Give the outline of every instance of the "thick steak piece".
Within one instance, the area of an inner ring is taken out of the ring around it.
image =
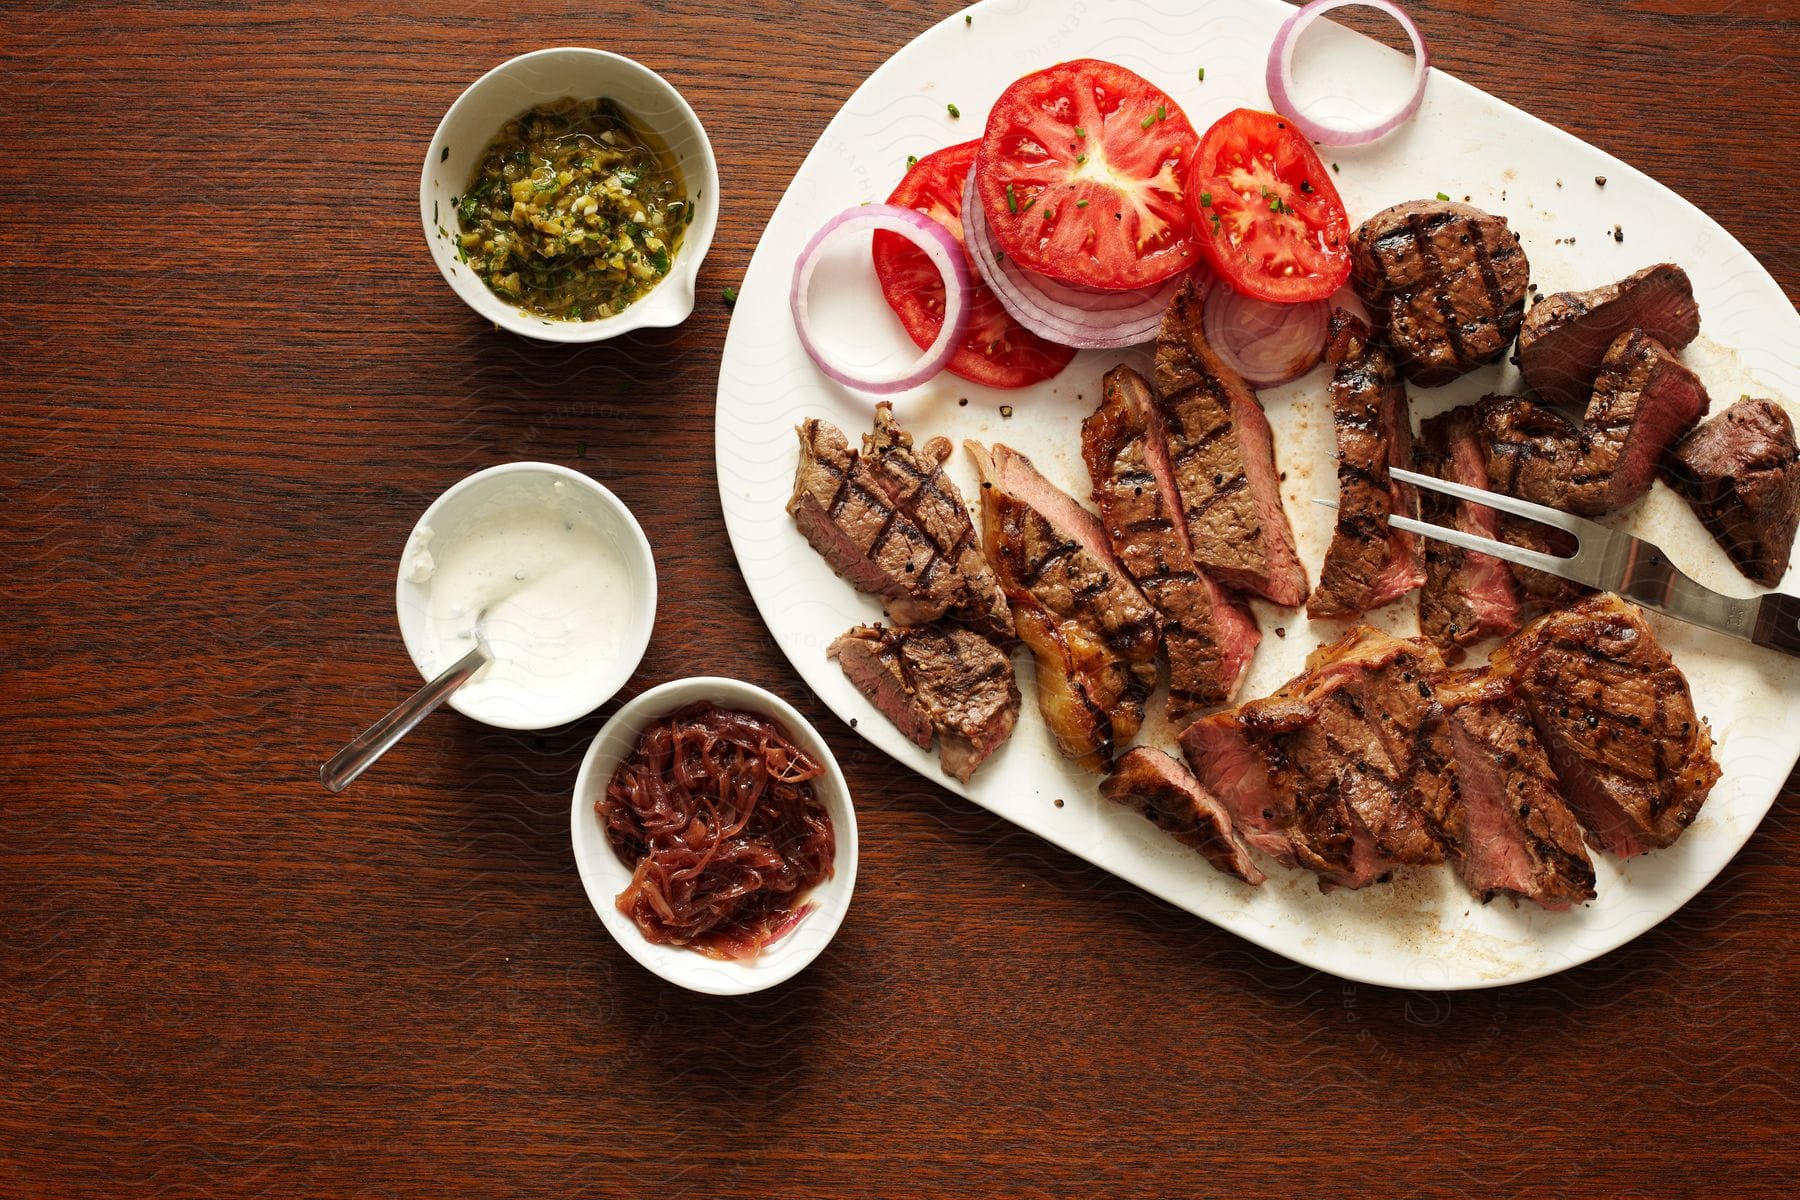
[[[1036,657],[1039,706],[1062,751],[1088,769],[1101,774],[1136,734],[1142,720],[1144,700],[1154,686],[1159,632],[1155,612],[1114,556],[1098,519],[1043,478],[1026,457],[1000,444],[989,449],[967,442],[982,478],[982,520],[986,551],[1013,610],[1015,629]]]
[[[1316,586],[1306,604],[1309,617],[1348,616],[1391,602],[1424,582],[1424,568],[1415,536],[1389,527],[1389,515],[1418,516],[1416,491],[1389,478],[1390,467],[1411,467],[1413,442],[1406,391],[1388,353],[1372,341],[1366,324],[1340,308],[1331,314],[1326,355],[1334,373],[1329,387],[1338,452],[1339,507],[1335,529]]]
[[[849,583],[882,599],[890,616],[900,624],[923,624],[948,616],[1003,640],[1011,637],[1005,602],[979,550],[970,521],[953,483],[936,470],[937,459],[900,444],[890,414],[886,429],[877,429],[878,452],[868,456],[850,447],[844,432],[827,422],[809,418],[796,427],[801,447],[794,488],[787,507],[804,537]]]
[[[1711,402],[1702,383],[1659,342],[1633,329],[1619,336],[1606,351],[1582,425],[1578,430],[1553,409],[1516,397],[1489,396],[1480,403],[1489,451],[1489,472],[1496,490],[1580,515],[1599,516],[1638,501],[1650,489],[1665,451],[1705,413]]]
[[[1100,406],[1082,424],[1082,448],[1103,526],[1118,559],[1159,613],[1169,668],[1168,716],[1179,725],[1207,707],[1230,701],[1262,636],[1251,613],[1193,563],[1154,399],[1146,382],[1128,367],[1119,366],[1105,375]]]
[[[1595,871],[1582,842],[1582,833],[1562,794],[1524,704],[1514,695],[1510,680],[1485,669],[1455,673],[1436,688],[1437,706],[1428,718],[1418,771],[1421,787],[1441,792],[1435,806],[1446,815],[1443,828],[1449,861],[1460,878],[1484,904],[1499,894],[1526,899],[1556,912],[1594,898]]]
[[[1476,406],[1476,418],[1485,452],[1489,489],[1556,506],[1578,466],[1581,453],[1579,432],[1561,413],[1516,396],[1486,395]],[[1564,606],[1589,593],[1583,586],[1533,568],[1508,564],[1518,587],[1524,612],[1531,613]],[[1501,541],[1561,557],[1574,552],[1575,540],[1561,530],[1508,514],[1499,514],[1497,525]]]
[[[1475,641],[1516,631],[1520,623],[1518,590],[1508,563],[1489,555],[1461,549],[1435,539],[1423,539],[1426,578],[1420,593],[1419,617],[1421,632],[1448,658]],[[1489,484],[1473,408],[1462,405],[1423,422],[1417,459],[1420,472],[1485,490]],[[1493,509],[1427,491],[1420,496],[1424,520],[1490,538],[1499,539],[1498,515]]]
[[[1515,356],[1526,385],[1545,401],[1578,407],[1586,404],[1608,349],[1623,334],[1635,328],[1677,352],[1698,336],[1699,315],[1688,276],[1678,265],[1663,263],[1646,268],[1613,284],[1583,292],[1564,292],[1543,296],[1523,319]]]
[[[1529,276],[1529,262],[1505,219],[1462,204],[1439,201],[1413,201],[1390,207],[1367,220],[1352,236],[1352,287],[1367,305],[1406,378],[1422,386],[1440,386],[1481,365],[1500,360],[1519,331]]]
[[[1800,455],[1791,418],[1783,408],[1769,400],[1745,397],[1699,427],[1676,447],[1665,463],[1664,478],[1685,499],[1739,569],[1750,579],[1769,588],[1777,585],[1787,571],[1800,518]]]
[[[956,485],[942,470],[952,448],[947,438],[933,438],[921,449],[915,449],[912,436],[897,425],[890,402],[878,403],[873,433],[864,435],[862,457],[892,504],[922,530],[965,581],[967,593],[952,614],[987,637],[1006,643],[1014,638],[1010,611],[996,577],[983,556],[968,511]]]
[[[1170,461],[1194,560],[1198,566],[1225,585],[1289,606],[1301,605],[1309,591],[1305,571],[1295,551],[1292,531],[1281,501],[1270,427],[1263,409],[1249,386],[1218,358],[1202,331],[1202,299],[1191,276],[1178,292],[1163,321],[1155,349],[1155,388]]]
[[[1711,400],[1698,377],[1678,361],[1665,345],[1635,328],[1619,335],[1605,353],[1581,430],[1581,456],[1571,490],[1576,498],[1598,491],[1591,503],[1592,511],[1611,512],[1635,502],[1649,492],[1664,454],[1706,414]]]
[[[963,782],[1011,735],[1022,702],[1008,655],[991,641],[971,630],[945,624],[888,629],[878,625],[856,626],[831,644],[827,656],[836,660],[852,683],[914,743],[928,750],[936,733],[943,770]]]
[[[1182,764],[1161,750],[1137,746],[1121,757],[1099,789],[1104,797],[1132,808],[1179,841],[1195,849],[1215,868],[1254,886],[1267,879],[1235,835],[1230,815]]]
[[[1638,609],[1613,595],[1602,594],[1541,618],[1511,638],[1490,660],[1494,674],[1506,677],[1524,699],[1566,797],[1585,828],[1590,844],[1626,858],[1672,844],[1694,819],[1720,772],[1712,754],[1709,730],[1696,714],[1686,680],[1657,641]]]
[[[1440,863],[1443,814],[1430,807],[1437,794],[1419,790],[1414,780],[1424,722],[1433,704],[1433,683],[1443,663],[1429,645],[1360,626],[1307,658],[1307,670],[1270,696],[1197,721],[1180,735],[1181,748],[1195,774],[1226,808],[1243,840],[1286,865],[1299,865],[1318,873],[1322,889],[1358,888],[1387,878],[1393,865]]]

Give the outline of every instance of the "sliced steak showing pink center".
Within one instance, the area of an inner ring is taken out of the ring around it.
[[[1596,487],[1601,492],[1593,503],[1598,512],[1610,512],[1635,502],[1650,490],[1665,452],[1698,422],[1710,407],[1710,398],[1698,377],[1679,362],[1663,344],[1635,328],[1622,333],[1606,351],[1581,430],[1582,454],[1572,486],[1581,495]]]
[[[1182,724],[1204,708],[1230,700],[1261,637],[1250,612],[1196,567],[1189,552],[1178,501],[1148,384],[1129,368],[1121,365],[1104,376],[1101,406],[1082,423],[1082,447],[1105,532],[1118,559],[1159,613],[1170,672],[1168,711],[1171,720]]]
[[[1466,205],[1440,201],[1414,201],[1390,207],[1367,220],[1352,236],[1352,288],[1369,307],[1405,378],[1422,386],[1441,386],[1478,366],[1501,358],[1519,330],[1529,275],[1528,260],[1505,219]]]
[[[911,435],[895,422],[890,402],[877,404],[874,431],[864,436],[862,458],[891,503],[929,537],[941,556],[953,565],[965,585],[965,593],[952,614],[986,636],[1007,642],[1014,638],[1010,610],[993,572],[984,558],[968,512],[956,484],[943,471],[942,465],[952,451],[948,440],[934,437],[923,449],[915,449]]]
[[[857,626],[832,643],[828,653],[864,695],[916,744],[929,749],[933,733],[937,735],[942,766],[947,773],[966,783],[976,769],[1009,737],[1015,725],[1021,701],[1009,657],[1000,648],[974,631],[949,625],[890,628]]]
[[[1191,277],[1177,294],[1162,324],[1155,351],[1155,386],[1167,448],[1194,562],[1223,584],[1290,606],[1302,603],[1308,591],[1306,574],[1295,552],[1292,531],[1281,502],[1270,427],[1262,407],[1248,385],[1218,358],[1202,331],[1202,300]]]
[[[1506,676],[1525,701],[1565,795],[1587,831],[1589,843],[1625,858],[1672,844],[1692,822],[1721,772],[1712,755],[1710,733],[1696,714],[1686,680],[1656,640],[1638,608],[1605,593],[1544,616],[1510,639],[1491,661],[1495,674]]]
[[[1582,833],[1561,792],[1525,706],[1514,695],[1508,680],[1484,669],[1455,674],[1437,686],[1438,707],[1428,720],[1420,773],[1427,786],[1441,789],[1449,858],[1457,874],[1484,904],[1498,894],[1527,899],[1556,912],[1594,898],[1595,871],[1582,843]]]
[[[1688,276],[1678,265],[1664,263],[1645,268],[1618,282],[1584,292],[1563,292],[1542,297],[1525,317],[1520,330],[1516,358],[1526,385],[1546,401],[1577,407],[1586,405],[1608,349],[1620,335],[1636,328],[1677,352],[1698,336],[1699,315]]]
[[[1235,710],[1200,718],[1180,734],[1178,740],[1188,765],[1231,816],[1235,832],[1249,845],[1288,867],[1296,864],[1294,848],[1286,832],[1293,819],[1294,796],[1277,793],[1271,785],[1267,763],[1260,748],[1252,744]]]
[[[1340,308],[1332,312],[1327,355],[1333,369],[1330,391],[1338,451],[1339,508],[1335,528],[1317,584],[1306,604],[1310,617],[1353,615],[1392,601],[1423,582],[1423,569],[1415,537],[1389,527],[1389,515],[1417,516],[1417,499],[1412,489],[1389,478],[1390,467],[1411,465],[1411,427],[1406,391],[1386,351],[1372,342],[1366,325]]]
[[[1746,577],[1764,586],[1775,587],[1787,571],[1800,521],[1800,454],[1791,417],[1773,401],[1745,397],[1692,432],[1665,461],[1665,480],[1690,503],[1698,517]]]
[[[1519,596],[1508,563],[1489,555],[1461,549],[1433,539],[1423,539],[1426,578],[1420,593],[1420,630],[1446,656],[1460,653],[1462,647],[1486,637],[1513,633],[1520,625]],[[1477,433],[1473,408],[1463,405],[1424,422],[1417,460],[1420,472],[1485,490],[1489,486],[1485,458]],[[1492,508],[1452,499],[1432,491],[1420,495],[1424,520],[1490,538],[1498,538],[1498,515]]]
[[[1136,733],[1143,716],[1143,702],[1154,684],[1159,632],[1155,612],[1114,556],[1098,519],[1041,476],[1026,457],[1002,445],[989,450],[973,442],[965,443],[982,475],[983,531],[987,555],[1013,609],[1015,628],[1037,658],[1040,709],[1064,753],[1099,774]]]
[[[1195,849],[1216,868],[1254,886],[1267,879],[1234,833],[1231,817],[1222,805],[1176,760],[1161,750],[1137,746],[1120,758],[1100,789],[1103,796],[1135,810],[1179,841]]]

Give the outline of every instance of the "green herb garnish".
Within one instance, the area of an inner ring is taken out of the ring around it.
[[[1436,200],[1448,202],[1450,200],[1450,196],[1442,191],[1436,193]]]
[[[960,118],[960,112],[956,104],[950,103],[945,106],[948,113],[951,118]]]
[[[721,294],[723,302],[729,307],[735,305],[738,297],[738,292],[736,288],[728,286],[723,288]]]
[[[1006,193],[1009,212],[1015,214],[1019,212],[1018,204],[1013,185],[1008,183],[1006,189]]]

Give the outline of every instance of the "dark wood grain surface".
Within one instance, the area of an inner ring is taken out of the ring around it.
[[[0,548],[6,572],[0,742],[0,1196],[1784,1196],[1797,1175],[1800,841],[1794,780],[1738,859],[1683,912],[1601,961],[1528,986],[1453,995],[1384,991],[1295,966],[1147,896],[891,765],[817,705],[771,642],[733,565],[713,480],[713,393],[733,285],[789,177],[839,104],[886,57],[957,8],[940,0],[692,3],[62,3],[17,1],[0,13]],[[608,711],[545,735],[509,735],[441,714],[342,797],[318,788],[317,763],[416,684],[392,623],[393,564],[411,523],[440,489],[478,467],[527,457],[579,466],[631,503],[656,548],[664,587],[655,640],[628,692],[696,671],[736,675],[777,690],[818,720],[850,775],[862,822],[862,881],[847,923],[821,960],[788,986],[737,1001],[689,996],[646,975],[611,942],[587,904],[569,853],[568,796],[583,749]],[[648,61],[683,90],[710,128],[729,202],[686,325],[584,350],[531,346],[486,327],[452,296],[424,253],[413,204],[422,147],[465,83],[511,54],[555,44],[598,44]],[[1630,161],[1709,210],[1796,296],[1800,281],[1792,212],[1800,15],[1790,0],[1418,0],[1437,65]]]

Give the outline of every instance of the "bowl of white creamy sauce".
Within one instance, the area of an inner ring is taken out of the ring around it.
[[[484,638],[492,660],[450,697],[449,705],[473,719],[506,729],[535,730],[566,724],[593,711],[616,694],[642,660],[653,628],[657,592],[654,560],[648,541],[630,511],[609,490],[580,472],[552,464],[520,461],[483,470],[450,487],[418,520],[401,557],[396,588],[397,613],[405,646],[424,679],[433,678]]]

